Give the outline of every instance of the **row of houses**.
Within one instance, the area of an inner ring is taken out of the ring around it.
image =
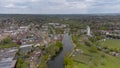
[[[97,32],[101,33],[101,34],[106,36],[106,38],[113,39],[120,39],[120,30],[98,30]]]

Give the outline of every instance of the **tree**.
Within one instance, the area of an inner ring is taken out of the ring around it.
[[[72,65],[73,64],[73,60],[71,58],[65,57],[64,60],[64,64],[67,65]]]
[[[7,44],[11,42],[11,39],[7,37],[8,38],[4,38],[2,42],[3,44]]]
[[[59,41],[57,41],[55,45],[60,48],[62,48],[62,43]]]

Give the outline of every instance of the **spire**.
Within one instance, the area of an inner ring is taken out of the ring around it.
[[[90,28],[91,27],[87,26],[87,35],[90,36],[91,36]]]

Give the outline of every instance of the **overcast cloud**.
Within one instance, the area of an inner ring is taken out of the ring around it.
[[[8,13],[23,14],[78,14],[93,13],[120,13],[120,0],[0,0],[0,13]]]

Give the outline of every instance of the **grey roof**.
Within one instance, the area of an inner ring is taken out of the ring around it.
[[[13,68],[15,66],[16,62],[16,60],[11,60],[13,61],[1,62],[0,63],[0,68]]]

